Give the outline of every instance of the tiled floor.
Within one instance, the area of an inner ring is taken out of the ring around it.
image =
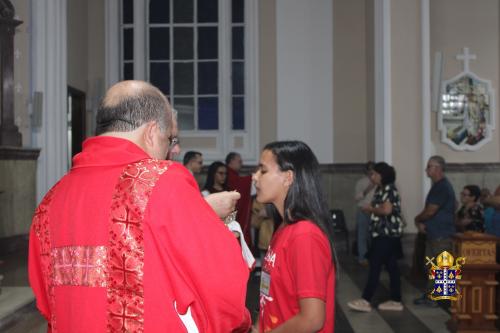
[[[336,302],[336,317],[335,332],[339,333],[364,332],[375,332],[379,333],[392,332],[416,333],[427,332],[447,332],[445,323],[449,318],[449,313],[441,308],[431,309],[412,305],[412,299],[420,294],[424,283],[409,275],[410,269],[411,255],[413,251],[413,236],[408,236],[403,239],[406,256],[402,261],[401,265],[403,276],[402,284],[403,288],[403,301],[405,305],[404,312],[392,313],[374,310],[370,313],[357,313],[347,309],[346,302],[352,299],[360,297],[366,279],[367,269],[358,264],[352,255],[347,253],[345,248],[339,239],[338,253],[341,269],[337,289]],[[0,331],[7,333],[34,333],[45,332],[45,322],[35,309],[34,305],[30,304],[9,318],[8,322],[0,320]],[[25,252],[1,258],[5,262],[0,267],[0,273],[5,275],[3,286],[18,287],[28,286],[26,267],[27,263]],[[258,291],[259,277],[252,275],[249,281],[247,305],[254,317],[257,313],[258,309]],[[386,300],[389,294],[388,287],[388,276],[383,272],[381,283],[374,298],[374,304]],[[13,298],[9,301],[13,303],[17,300]],[[0,312],[1,310],[1,294],[0,296]]]

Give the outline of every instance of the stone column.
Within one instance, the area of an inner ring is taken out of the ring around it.
[[[15,28],[23,22],[15,19],[14,18],[15,13],[13,5],[8,0],[0,0],[0,89],[1,93],[0,102],[0,146],[13,146],[20,147],[22,144],[22,137],[17,127],[14,122],[14,95],[13,90],[14,86],[13,63],[14,40]]]

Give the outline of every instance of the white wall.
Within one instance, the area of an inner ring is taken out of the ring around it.
[[[304,141],[312,147],[321,163],[333,163],[333,49],[332,0],[316,0],[312,1],[294,0],[276,0],[277,91],[277,136],[278,140],[293,139],[299,139]]]

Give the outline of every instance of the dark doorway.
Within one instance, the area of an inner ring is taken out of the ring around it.
[[[67,116],[68,122],[68,149],[69,165],[71,165],[71,158],[82,150],[82,144],[85,138],[86,128],[86,93],[68,85],[68,95],[67,99],[68,107],[68,112]]]

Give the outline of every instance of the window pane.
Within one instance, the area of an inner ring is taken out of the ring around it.
[[[244,0],[232,0],[232,22],[235,23],[243,23],[244,21]]]
[[[217,27],[199,27],[198,30],[198,59],[218,59],[218,34]]]
[[[178,114],[178,125],[179,129],[184,130],[191,130],[195,129],[194,124],[194,98],[174,98],[174,105],[173,107],[177,110]]]
[[[170,1],[168,0],[149,0],[149,22],[152,23],[169,23],[170,5],[169,7]]]
[[[174,23],[192,23],[194,14],[193,11],[193,0],[174,0]]]
[[[151,62],[150,65],[150,74],[149,72],[150,83],[159,88],[165,95],[170,96],[170,72],[169,63],[159,63]]]
[[[175,95],[184,94],[194,94],[194,83],[193,85],[194,80],[193,63],[175,63],[174,66],[174,91],[173,89]]]
[[[174,59],[194,59],[193,40],[193,28],[174,28]]]
[[[123,60],[133,60],[133,29],[131,28],[127,28],[123,30]]]
[[[233,27],[232,30],[232,58],[233,60],[238,59],[243,60],[244,58],[244,31],[243,27]]]
[[[123,0],[122,5],[122,21],[124,24],[128,24],[133,23],[133,0]]]
[[[198,63],[198,94],[218,94],[218,62],[204,62],[202,63]]]
[[[242,97],[233,97],[232,102],[232,128],[235,130],[243,130],[245,125],[244,118],[244,98]]]
[[[197,0],[198,23],[199,22],[218,22],[218,1],[216,0]]]
[[[198,126],[200,130],[214,130],[218,129],[218,97],[211,97],[209,98],[198,98]]]
[[[134,68],[133,63],[125,63],[124,65],[123,80],[132,80],[133,78],[133,70]]]
[[[244,63],[242,62],[237,62],[233,61],[232,64],[232,94],[235,95],[239,95],[244,94]]]
[[[169,28],[149,28],[149,56],[150,60],[169,60]]]

